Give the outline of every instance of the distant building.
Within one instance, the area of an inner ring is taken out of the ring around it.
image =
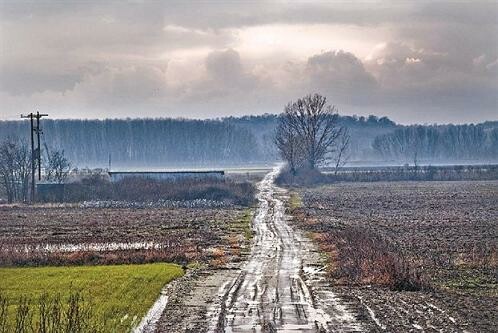
[[[111,182],[116,182],[128,178],[136,177],[152,179],[159,180],[168,180],[191,179],[204,179],[208,178],[215,179],[223,179],[225,175],[225,171],[110,171],[108,173],[110,177]]]

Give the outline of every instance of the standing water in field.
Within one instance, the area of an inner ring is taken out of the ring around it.
[[[274,179],[279,171],[277,167],[258,184],[258,193],[259,206],[253,225],[255,236],[253,247],[248,261],[233,280],[227,282],[221,287],[218,298],[208,315],[208,319],[211,323],[210,332],[330,332],[354,332],[361,331],[359,324],[337,297],[328,288],[320,286],[322,267],[317,266],[311,267],[306,264],[313,255],[310,251],[312,244],[291,228],[286,219],[284,203],[280,198],[285,192],[274,185]]]

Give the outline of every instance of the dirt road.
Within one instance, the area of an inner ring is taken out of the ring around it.
[[[326,332],[354,332],[361,331],[361,327],[347,309],[347,305],[341,303],[337,297],[321,283],[320,273],[323,269],[318,262],[317,253],[313,251],[312,244],[288,225],[282,197],[286,193],[275,186],[273,181],[279,170],[275,169],[259,183],[259,207],[254,220],[255,239],[249,259],[232,280],[226,281],[220,289],[213,306],[208,310],[207,317],[210,323],[209,332]]]
[[[243,263],[232,263],[222,269],[192,271],[172,285],[169,295],[169,302],[159,321],[156,332],[180,333],[191,332],[229,333],[286,332],[409,332],[417,331],[438,332],[468,332],[468,326],[443,309],[445,304],[432,294],[397,292],[365,286],[361,288],[334,287],[325,276],[324,259],[313,243],[296,228],[292,228],[283,203],[288,200],[286,191],[277,187],[273,181],[279,170],[273,170],[258,185],[258,195],[259,205],[253,223],[254,237],[251,252]]]

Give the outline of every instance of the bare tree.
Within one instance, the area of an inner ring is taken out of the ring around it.
[[[335,107],[327,105],[326,98],[318,94],[306,96],[294,102],[290,103],[286,106],[280,122],[284,126],[293,134],[302,150],[303,158],[308,167],[314,169],[325,161],[327,156],[332,150],[334,144],[340,134],[340,130],[337,125],[337,113]],[[284,155],[280,147],[279,148],[282,156],[290,163],[290,162]]]
[[[340,128],[340,134],[337,141],[337,148],[334,160],[335,164],[335,168],[334,173],[336,175],[339,169],[346,164],[349,159],[350,155],[349,149],[350,147],[350,131],[345,127]]]
[[[0,182],[4,189],[9,203],[16,201],[28,201],[29,185],[30,184],[29,180],[31,173],[31,153],[26,143],[17,139],[12,138],[8,138],[0,144]]]
[[[291,173],[295,175],[297,168],[301,166],[303,161],[303,149],[302,144],[296,134],[293,130],[289,123],[289,118],[282,118],[277,127],[275,138],[275,143],[280,154],[283,159],[288,163]]]
[[[2,185],[7,196],[8,203],[10,203],[16,200],[16,196],[17,192],[16,190],[17,186],[15,178],[15,167],[14,158],[15,144],[10,138],[1,143],[0,148],[0,173]]]
[[[65,157],[64,150],[60,151],[56,150],[50,153],[46,146],[45,149],[47,152],[47,164],[45,168],[45,180],[58,183],[62,183],[66,180],[70,170],[71,165],[67,158]]]

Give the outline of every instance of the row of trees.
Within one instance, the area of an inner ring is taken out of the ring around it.
[[[65,151],[69,159],[79,167],[107,167],[110,155],[114,166],[127,167],[158,167],[230,165],[246,165],[250,163],[273,163],[278,157],[277,148],[272,143],[280,119],[279,115],[266,114],[257,116],[229,117],[217,120],[153,119],[64,120],[60,119],[49,119],[42,121],[46,136],[41,138],[50,147]],[[370,160],[375,158],[371,143],[376,136],[391,131],[397,126],[387,118],[344,116],[337,116],[337,126],[349,128],[351,136],[350,149],[351,158],[357,160]],[[29,124],[24,121],[0,121],[0,141],[9,136],[16,136],[20,133],[29,133]]]
[[[96,120],[54,120],[48,119],[43,122],[44,133],[48,134],[41,138],[47,145],[60,151],[64,150],[71,161],[80,167],[106,167],[110,157],[114,166],[128,167],[145,166],[149,167],[180,166],[207,166],[219,163],[234,164],[241,164],[260,159],[260,144],[249,130],[233,125],[226,121],[210,120],[162,119],[118,119]],[[0,136],[17,135],[21,133],[29,133],[28,123],[20,121],[0,122]]]
[[[46,136],[41,138],[48,146],[66,152],[68,158],[78,167],[106,167],[111,156],[113,166],[128,167],[154,167],[244,165],[252,163],[272,163],[278,158],[278,148],[272,142],[282,115],[262,115],[260,116],[232,117],[216,120],[148,119],[70,120],[44,120],[43,125]],[[421,156],[425,155],[436,161],[462,159],[485,160],[498,159],[497,145],[493,129],[498,128],[498,122],[490,122],[477,125],[443,126],[422,126],[406,127],[398,125],[386,118],[343,116],[335,115],[336,128],[348,128],[350,140],[348,150],[351,160],[369,162],[386,160],[413,161],[413,157],[405,143],[411,144],[408,131],[416,132],[418,127],[427,132],[433,131],[438,133],[428,134],[426,141],[418,140],[420,145],[427,146],[430,140],[444,140],[444,144],[438,143],[438,148],[434,153],[420,152]],[[0,121],[0,140],[10,136],[17,136],[21,133],[29,133],[29,123],[22,121]],[[446,132],[435,138],[433,134]],[[391,136],[397,130],[398,138]]]
[[[306,97],[288,105],[283,115],[271,115],[232,117],[216,120],[154,119],[62,120],[44,120],[43,125],[46,136],[42,136],[45,146],[52,147],[57,151],[65,151],[69,159],[78,167],[106,167],[111,159],[113,167],[183,167],[243,165],[275,162],[279,155],[290,162],[292,169],[326,163],[338,167],[347,159],[366,162],[393,161],[407,163],[422,160],[438,162],[470,160],[477,161],[498,161],[498,122],[489,122],[477,125],[417,126],[406,127],[395,124],[387,118],[346,116],[338,116],[334,108],[326,105],[324,97],[315,95]],[[29,123],[22,121],[0,121],[0,140],[29,132]],[[277,131],[277,145],[270,144],[275,138]],[[329,139],[318,142],[321,136]],[[313,132],[317,127],[323,130]]]
[[[483,124],[476,125],[470,124],[471,125],[415,126],[410,126],[397,129],[391,133],[376,137],[373,143],[373,148],[386,160],[394,160],[417,164],[421,160],[432,161],[479,160],[492,160],[498,158],[498,128],[488,128]]]
[[[338,126],[338,117],[336,108],[327,104],[326,98],[318,94],[303,97],[294,102],[289,103],[286,107],[277,127],[275,138],[275,143],[281,156],[288,164],[291,173],[295,174],[298,169],[303,168],[314,169],[323,164],[333,160],[337,169],[347,158],[347,151],[350,141],[350,137],[349,133],[345,127]]]
[[[0,188],[4,191],[9,203],[21,201],[26,202],[30,200],[30,195],[29,190],[31,182],[31,173],[32,153],[26,141],[14,137],[10,137],[0,142]],[[44,168],[44,180],[50,182],[60,183],[64,182],[68,175],[70,168],[70,164],[63,151],[59,151],[55,150],[51,151],[45,146],[46,157]]]

